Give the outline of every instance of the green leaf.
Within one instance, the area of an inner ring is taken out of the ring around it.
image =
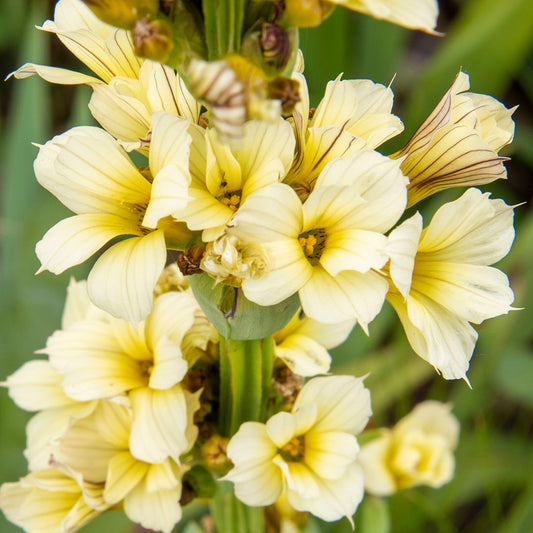
[[[189,277],[191,287],[196,298],[207,317],[223,337],[236,340],[243,340],[260,339],[270,336],[284,327],[299,309],[299,300],[297,294],[276,305],[270,306],[261,306],[249,301],[244,295],[241,289],[237,289],[226,285],[219,284],[214,286],[214,280],[205,273],[193,275]]]

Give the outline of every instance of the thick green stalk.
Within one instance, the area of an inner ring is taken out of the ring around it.
[[[235,433],[243,422],[250,421],[263,421],[265,414],[270,386],[273,362],[273,341],[271,337],[265,339],[247,340],[234,340],[221,337],[220,348],[220,397],[219,430],[221,434],[230,437]]]

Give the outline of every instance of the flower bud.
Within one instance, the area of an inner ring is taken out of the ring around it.
[[[279,69],[284,67],[287,63],[290,56],[291,48],[289,36],[283,27],[271,23],[267,24],[263,24],[260,38],[262,55],[265,63]]]
[[[222,474],[228,471],[231,466],[231,462],[226,454],[226,450],[229,439],[215,434],[201,446],[201,452],[202,458],[208,468],[214,472]]]
[[[153,17],[157,14],[159,4],[158,0],[82,0],[95,14],[99,18],[103,21],[111,25],[126,29],[133,29],[137,20],[143,18],[149,18]]]
[[[268,83],[267,93],[269,98],[275,100],[279,100],[281,104],[282,114],[285,118],[291,115],[296,104],[300,101],[299,88],[299,82],[296,80],[283,77],[278,77]]]
[[[317,26],[332,13],[334,6],[328,2],[321,0],[286,0],[285,5],[285,13],[288,24],[291,25],[301,27],[312,27]]]
[[[132,36],[135,52],[139,56],[163,63],[167,61],[174,47],[173,32],[169,23],[161,19],[151,20],[144,18],[136,21],[135,26],[132,32]]]

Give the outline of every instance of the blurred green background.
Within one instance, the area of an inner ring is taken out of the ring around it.
[[[411,532],[470,532],[527,533],[533,531],[533,214],[528,202],[516,209],[517,236],[511,253],[499,266],[509,274],[516,296],[516,306],[526,309],[483,323],[469,374],[473,391],[463,382],[446,382],[412,352],[392,311],[388,305],[370,327],[370,338],[357,329],[345,344],[334,351],[335,371],[360,375],[371,372],[366,382],[372,391],[375,426],[391,425],[419,402],[429,398],[452,402],[462,427],[455,480],[441,489],[420,488],[403,491],[385,503],[368,497],[357,514],[356,530],[362,533]],[[387,85],[394,77],[395,111],[407,125],[404,134],[379,150],[388,154],[403,144],[448,88],[460,67],[471,76],[472,91],[493,94],[509,107],[519,104],[515,142],[501,153],[513,158],[507,165],[510,180],[485,187],[514,205],[531,200],[533,191],[533,4],[530,0],[442,0],[438,29],[447,35],[441,38],[411,31],[339,9],[319,28],[300,32],[312,102],[316,106],[328,81],[344,71],[344,78],[368,78]],[[55,198],[38,186],[31,167],[37,151],[29,142],[41,143],[75,125],[93,123],[87,108],[89,88],[52,86],[37,78],[20,81],[11,79],[0,85],[1,132],[0,157],[1,214],[0,221],[0,379],[4,379],[45,344],[46,337],[58,328],[68,277],[85,278],[87,267],[79,267],[58,277],[47,273],[33,276],[39,265],[33,247],[45,231],[68,213]],[[53,14],[53,0],[0,0],[0,59],[4,76],[26,61],[80,69],[80,65],[58,43],[54,36],[34,29]],[[25,474],[24,447],[24,425],[31,415],[16,409],[4,391],[0,391],[0,482],[13,481]],[[83,531],[125,533],[135,530],[119,512],[99,518]],[[316,520],[308,523],[308,533],[352,531],[346,520],[330,525]],[[457,198],[462,190],[445,192],[422,206],[423,213],[430,213],[445,200]],[[20,531],[0,516],[0,533]],[[387,530],[385,518],[389,512],[392,526]]]

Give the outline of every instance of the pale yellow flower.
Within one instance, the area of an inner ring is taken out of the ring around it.
[[[133,235],[133,237],[115,244],[101,256],[93,268],[88,281],[88,290],[92,301],[111,314],[137,322],[147,316],[152,306],[152,292],[166,261],[166,239],[171,242],[184,233],[182,225],[175,222],[171,215],[185,206],[189,181],[188,162],[190,137],[187,131],[189,122],[164,112],[154,113],[148,168],[141,172],[113,137],[101,129],[93,127],[77,127],[55,137],[40,148],[34,167],[39,182],[77,215],[61,221],[48,231],[35,248],[42,265],[39,271],[48,270],[57,274],[86,260],[110,240],[121,235]]]
[[[468,189],[458,200],[443,205],[435,214],[428,227],[422,231],[422,217],[417,213],[390,233],[389,237],[390,275],[393,284],[387,298],[398,313],[411,345],[418,355],[429,362],[447,379],[465,378],[478,333],[469,323],[480,323],[489,318],[509,312],[514,298],[507,276],[498,269],[488,266],[498,261],[508,253],[514,238],[513,209],[502,201],[489,199],[489,193],[482,194],[478,189]]]
[[[453,451],[457,445],[459,430],[459,421],[450,411],[452,406],[429,400],[418,405],[392,429],[382,429],[379,437],[362,446],[357,460],[365,472],[365,490],[370,493],[382,496],[389,495],[399,490],[419,485],[428,485],[435,488],[440,487],[452,479],[455,467]]]
[[[294,149],[294,137],[288,123],[280,118],[276,123],[249,121],[244,126],[245,133],[241,147],[237,149],[221,143],[215,130],[211,129],[201,132],[190,130],[194,140],[191,145],[190,168],[192,179],[188,193],[189,199],[181,217],[191,230],[203,230],[202,237],[204,241],[211,241],[221,235],[228,221],[252,193],[270,184],[280,181],[286,173],[291,163]]]
[[[330,370],[331,358],[327,350],[337,346],[346,340],[356,323],[354,319],[334,324],[324,324],[316,321],[300,313],[296,314],[290,322],[281,330],[274,334],[275,346],[275,355],[279,358],[295,373],[301,376],[309,377],[326,373]]]
[[[187,331],[193,326],[198,305],[190,293],[173,291],[164,294],[155,299],[153,312],[135,329],[131,323],[109,316],[107,321],[86,319],[77,322],[64,330],[56,331],[48,340],[43,352],[49,355],[51,365],[63,376],[61,385],[67,396],[80,402],[110,398],[127,393],[132,412],[131,451],[134,456],[147,462],[158,463],[171,456],[176,462],[189,445],[187,401],[188,393],[180,384],[189,367],[183,357],[181,346]]]
[[[283,179],[301,193],[300,189],[311,191],[318,176],[327,163],[338,157],[346,156],[363,148],[374,149],[403,130],[403,123],[391,112],[393,101],[393,94],[390,88],[367,80],[340,80],[341,76],[328,84],[323,98],[310,118],[309,97],[305,78],[303,74],[296,72],[292,75],[300,84],[301,103],[297,104],[293,114],[295,135],[297,141],[295,158],[289,174]]]
[[[359,151],[353,155],[331,161],[321,173],[313,191],[303,205],[295,192],[285,184],[274,184],[255,192],[233,218],[227,231],[245,243],[260,246],[267,258],[269,269],[264,275],[256,279],[244,279],[241,286],[247,298],[261,305],[272,305],[280,302],[297,292],[306,315],[320,322],[332,324],[356,318],[364,330],[381,308],[389,285],[373,270],[382,268],[387,261],[385,232],[393,225],[403,212],[406,200],[406,184],[397,162],[372,151]]]
[[[57,463],[77,472],[83,481],[104,484],[101,506],[123,505],[127,517],[146,528],[169,533],[181,517],[181,509],[180,505],[182,468],[178,461],[169,458],[155,464],[136,459],[131,450],[131,416],[128,408],[112,402],[102,401],[92,415],[74,423],[59,441],[55,455]],[[197,396],[189,395],[190,422],[192,423],[192,414],[199,406]],[[149,433],[142,438],[147,440],[151,437],[155,440],[159,436]],[[188,441],[188,448],[192,446],[194,439]],[[178,428],[174,427],[170,431],[178,432]]]
[[[291,413],[281,412],[270,418],[265,425],[257,422],[245,422],[232,438],[227,449],[228,456],[236,466],[223,478],[234,482],[236,496],[248,506],[264,506],[274,504],[285,489],[287,499],[291,506],[300,511],[307,511],[327,521],[337,520],[345,516],[350,520],[363,496],[363,478],[359,465],[355,462],[359,449],[355,435],[364,430],[371,413],[369,391],[363,387],[362,380],[351,376],[331,376],[311,379],[301,390]]]
[[[116,138],[123,142],[128,149],[141,149],[148,141],[147,134],[150,129],[152,111],[165,111],[198,122],[201,106],[191,95],[180,76],[172,69],[164,65],[140,58],[135,55],[130,33],[126,30],[114,28],[98,19],[80,0],[59,0],[55,8],[54,21],[46,20],[41,29],[56,34],[63,44],[94,73],[96,77],[65,69],[55,67],[26,63],[13,73],[16,78],[21,79],[37,74],[48,82],[62,84],[86,84],[94,90],[88,107],[97,121]]]
[[[48,468],[31,473],[14,483],[4,483],[0,489],[0,507],[5,514],[6,518],[29,533],[50,533],[75,532],[97,516],[100,512],[88,506],[84,499],[81,488],[76,480],[55,469]],[[94,487],[97,491],[101,492],[103,488]]]
[[[406,146],[392,156],[402,158],[401,170],[410,178],[409,191],[409,205],[413,205],[424,198],[441,190],[452,187],[488,184],[497,179],[506,179],[507,173],[503,163],[505,159],[498,156],[497,152],[504,146],[512,141],[514,133],[514,123],[511,116],[516,108],[508,109],[495,99],[486,95],[465,92],[469,87],[469,77],[460,71],[454,82],[433,111],[415,133]]]

